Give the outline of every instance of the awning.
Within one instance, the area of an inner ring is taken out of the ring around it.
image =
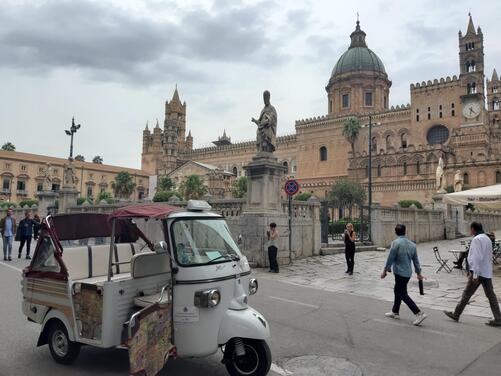
[[[165,218],[173,212],[183,210],[179,207],[161,203],[141,203],[127,206],[115,209],[109,216],[110,220],[114,218],[157,218],[155,219]]]
[[[460,205],[464,206],[468,204],[472,204],[478,208],[492,210],[497,210],[501,209],[501,184],[472,189],[453,193],[445,194],[443,200],[444,203],[452,205]]]

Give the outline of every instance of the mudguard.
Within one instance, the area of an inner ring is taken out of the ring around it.
[[[238,337],[241,338],[258,339],[262,340],[267,339],[270,335],[270,331],[268,323],[260,313],[250,307],[243,310],[227,310],[222,320],[218,336],[218,345],[224,345],[232,338]]]
[[[47,323],[52,319],[56,319],[60,321],[65,325],[68,335],[68,336],[71,341],[75,341],[75,337],[73,327],[69,322],[66,316],[61,312],[55,309],[51,309],[46,315],[44,319],[42,325],[42,329],[38,341],[37,346],[41,346],[47,344],[47,339],[46,337],[47,333],[46,329],[48,328]]]

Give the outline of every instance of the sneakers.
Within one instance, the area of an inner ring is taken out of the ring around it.
[[[12,261],[12,257],[10,255],[8,258],[8,261]]]
[[[26,257],[26,260],[31,260],[31,258],[28,254]]]
[[[489,320],[486,324],[486,325],[494,327],[501,327],[501,321],[497,321],[493,319]]]
[[[21,253],[18,253],[18,259],[22,258],[21,257]]]
[[[385,312],[385,316],[393,319],[400,319],[400,317],[398,313],[390,312],[386,313]]]
[[[445,315],[452,319],[453,320],[457,322],[459,321],[459,316],[457,316],[454,312],[448,311],[443,311]]]
[[[412,324],[415,326],[418,326],[426,319],[427,315],[425,313],[421,312],[420,312],[414,316],[417,318],[414,320]]]

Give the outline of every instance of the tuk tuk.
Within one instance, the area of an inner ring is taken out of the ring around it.
[[[268,323],[263,316],[248,305],[248,297],[258,291],[258,281],[250,277],[251,271],[248,261],[238,248],[223,217],[210,211],[211,207],[205,201],[189,201],[186,208],[156,203],[136,204],[116,209],[110,215],[90,213],[66,214],[46,217],[42,222],[41,232],[32,261],[23,271],[22,288],[23,298],[22,309],[28,320],[42,325],[37,346],[48,344],[52,356],[57,363],[70,364],[77,358],[82,344],[105,348],[117,347],[129,350],[130,375],[155,375],[162,369],[169,358],[182,357],[204,357],[222,350],[224,363],[230,375],[266,376],[271,366],[271,353],[266,341],[270,334]]]

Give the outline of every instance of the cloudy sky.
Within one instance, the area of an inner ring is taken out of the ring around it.
[[[294,120],[326,114],[327,108],[325,87],[337,58],[347,49],[358,11],[369,47],[383,60],[393,84],[389,101],[394,105],[409,102],[409,83],[458,74],[457,32],[466,29],[468,10],[472,12],[476,26],[480,25],[484,32],[486,73],[489,78],[495,65],[501,70],[501,46],[498,27],[501,4],[500,0],[404,1],[275,0],[271,1],[210,0],[101,0],[97,1],[75,0],[0,0],[0,144],[10,140],[21,151],[67,157],[69,139],[64,133],[73,115],[82,126],[77,135],[75,151],[90,160],[94,155],[102,155],[106,163],[140,168],[141,138],[146,121],[153,125],[157,118],[163,123],[164,101],[170,98],[177,83],[181,98],[188,106],[187,127],[192,130],[195,146],[206,146],[226,129],[234,141],[252,139],[256,131],[249,118],[258,114],[262,106],[262,90],[269,89],[279,114],[278,134],[294,133]]]

